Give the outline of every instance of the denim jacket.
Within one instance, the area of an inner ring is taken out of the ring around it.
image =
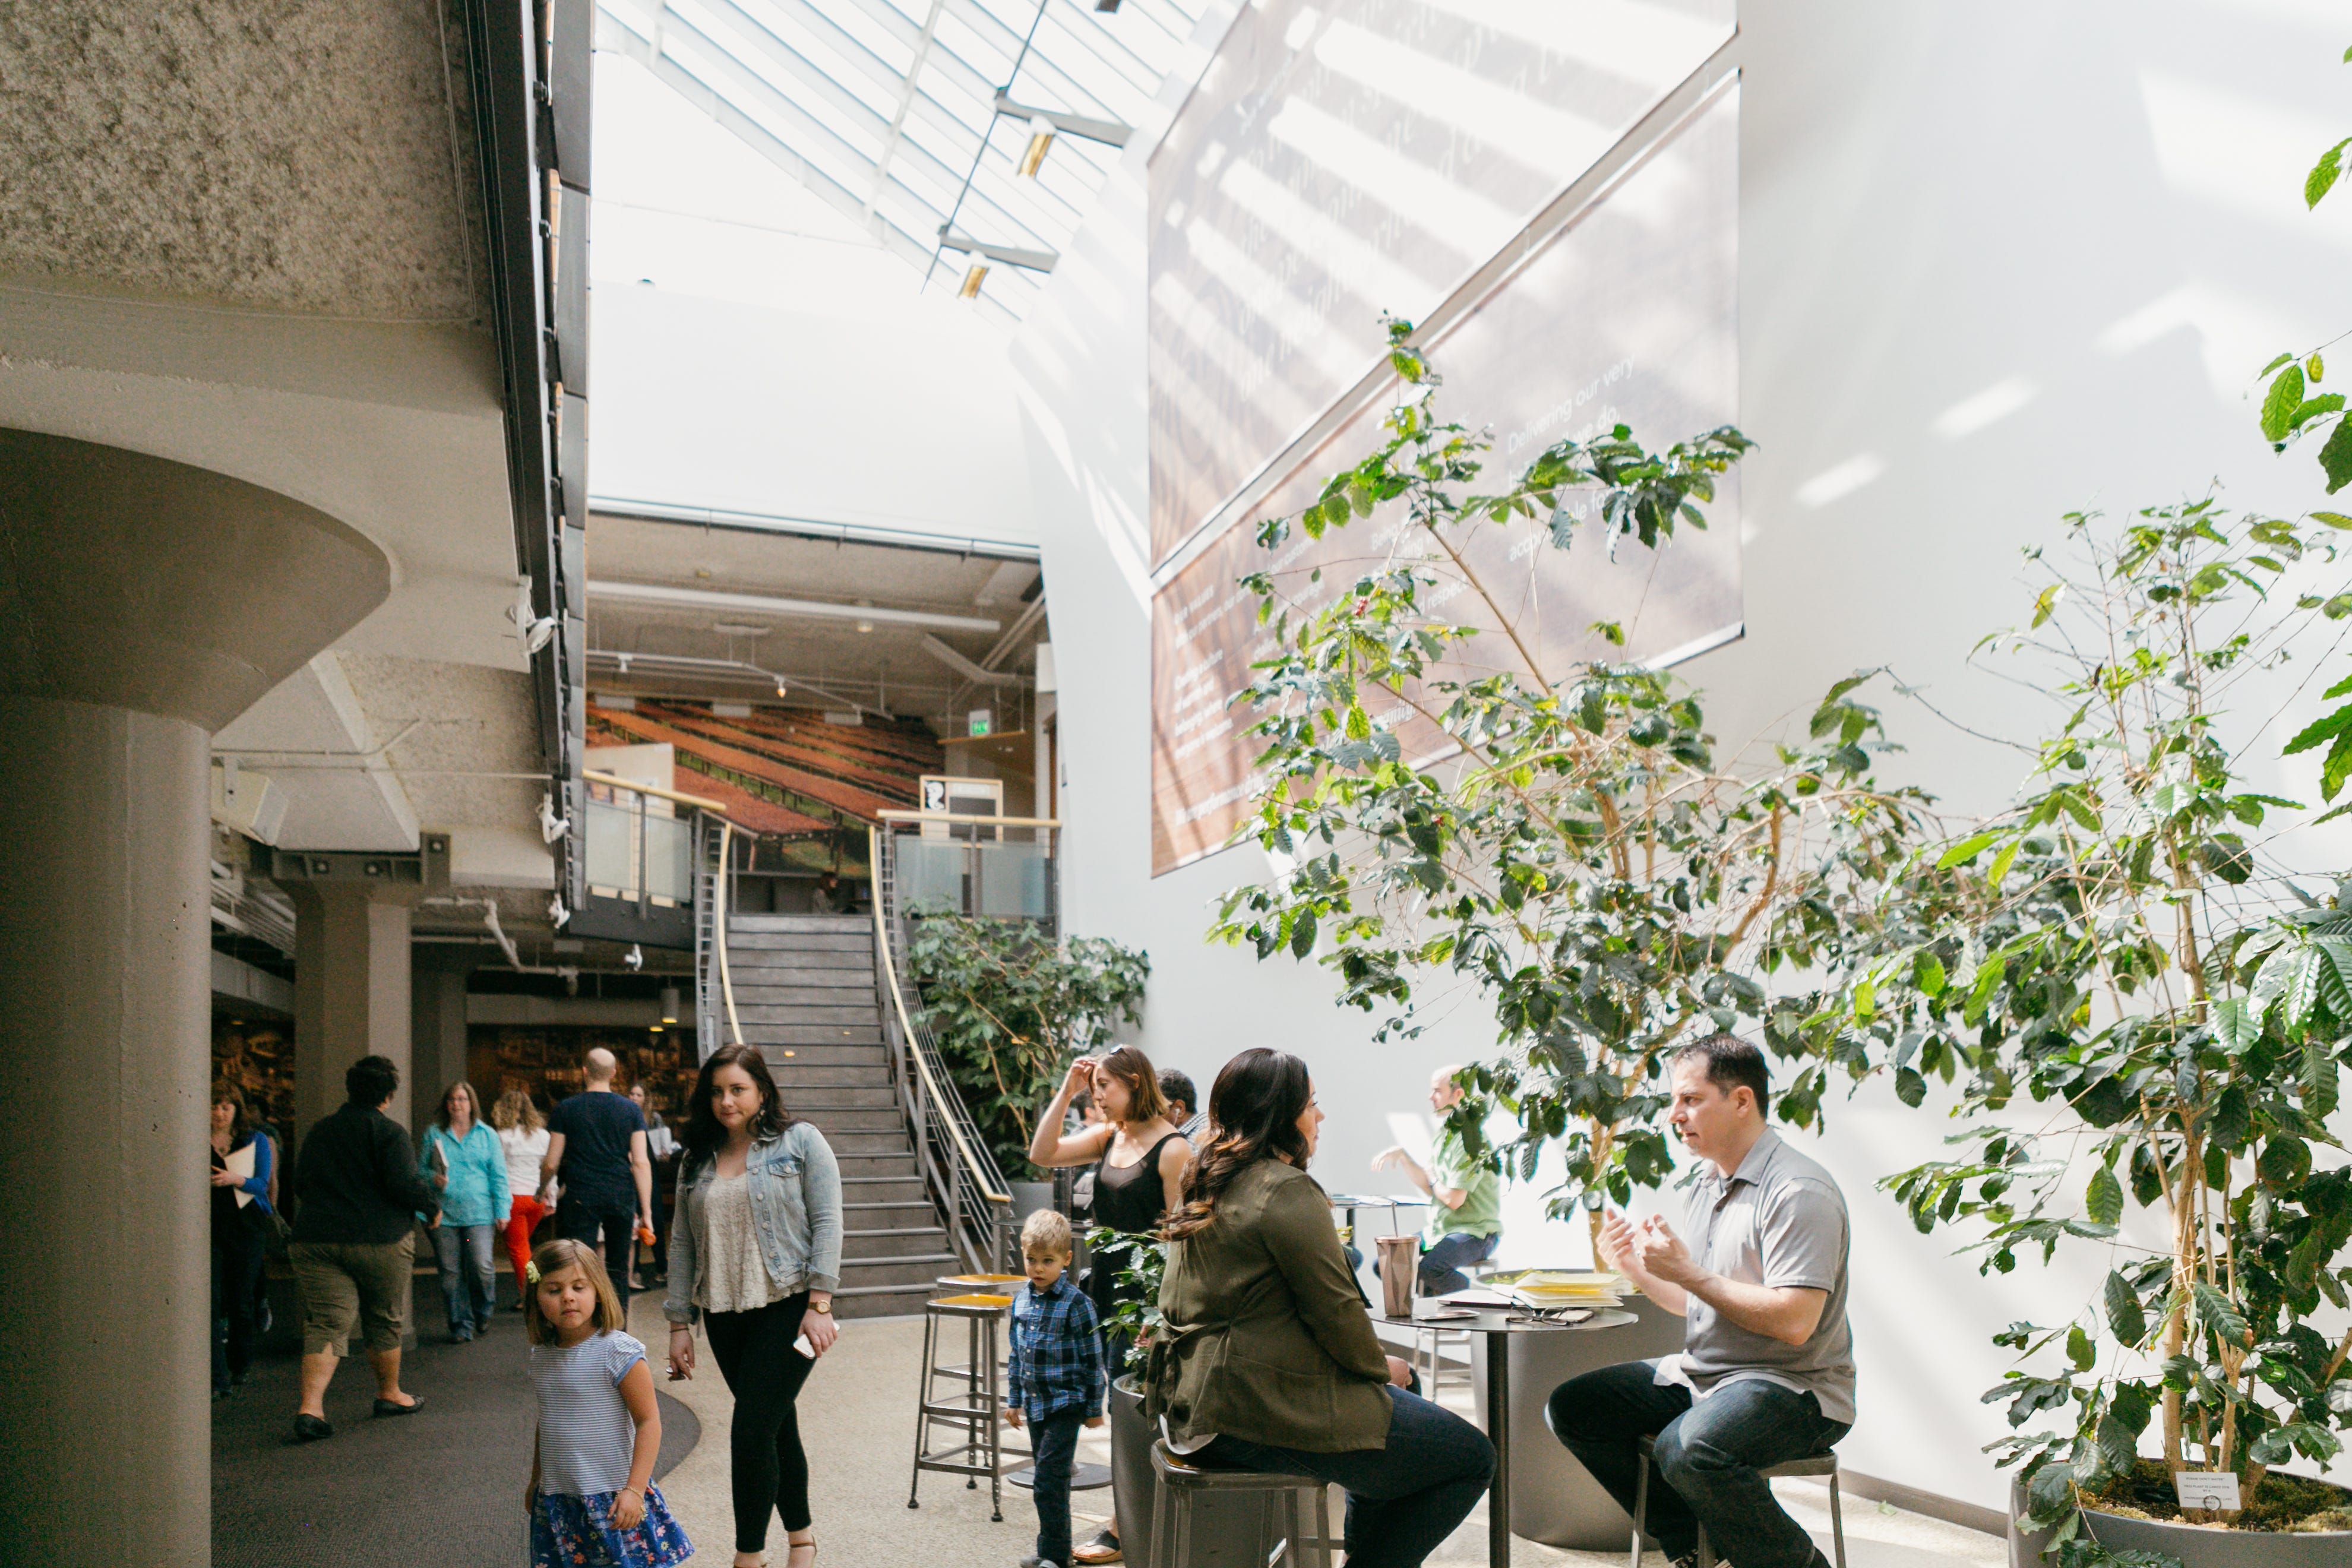
[[[838,1289],[843,1240],[842,1194],[836,1159],[822,1134],[810,1122],[797,1121],[774,1139],[754,1143],[746,1160],[750,1200],[764,1267],[778,1286],[829,1291]],[[702,1200],[715,1176],[715,1161],[681,1163],[674,1208],[665,1316],[674,1324],[692,1324],[700,1315],[693,1301],[699,1283],[695,1237]]]

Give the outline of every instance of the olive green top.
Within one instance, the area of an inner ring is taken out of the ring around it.
[[[1245,1169],[1228,1187],[1205,1229],[1171,1244],[1159,1302],[1168,1328],[1152,1346],[1146,1375],[1147,1415],[1162,1416],[1178,1445],[1217,1434],[1317,1454],[1384,1448],[1391,1418],[1387,1360],[1338,1239],[1326,1194],[1311,1176],[1270,1157]]]

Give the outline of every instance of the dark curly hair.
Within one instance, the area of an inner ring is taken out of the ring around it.
[[[1181,1239],[1200,1232],[1214,1220],[1217,1202],[1245,1169],[1265,1158],[1281,1157],[1303,1171],[1309,1152],[1297,1123],[1311,1100],[1311,1086],[1306,1063],[1290,1053],[1259,1047],[1242,1051],[1224,1065],[1212,1088],[1210,1113],[1215,1134],[1188,1169],[1182,1187],[1183,1205],[1169,1220],[1161,1234],[1167,1240]]]
[[[716,1071],[730,1065],[740,1068],[751,1079],[761,1096],[761,1107],[751,1119],[749,1130],[754,1142],[772,1141],[798,1120],[784,1105],[764,1057],[758,1047],[742,1044],[723,1046],[702,1063],[688,1101],[688,1120],[680,1142],[684,1152],[683,1169],[692,1171],[716,1157],[728,1141],[728,1131],[712,1112],[713,1081]]]

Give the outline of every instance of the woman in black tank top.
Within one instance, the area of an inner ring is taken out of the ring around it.
[[[1122,1046],[1102,1057],[1084,1057],[1073,1065],[1054,1101],[1041,1118],[1028,1154],[1034,1164],[1047,1168],[1095,1163],[1094,1223],[1140,1237],[1155,1233],[1181,1199],[1181,1184],[1193,1150],[1167,1117],[1154,1068],[1141,1051]],[[1094,1257],[1086,1289],[1104,1323],[1132,1293],[1118,1278],[1129,1263],[1124,1249],[1104,1248]],[[1073,1098],[1088,1090],[1106,1121],[1066,1138],[1060,1131]],[[1087,1564],[1117,1562],[1121,1554],[1114,1524],[1095,1540],[1074,1548],[1074,1561]],[[1125,1372],[1127,1338],[1106,1331],[1104,1365],[1114,1381]]]

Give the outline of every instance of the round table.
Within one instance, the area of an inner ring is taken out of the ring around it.
[[[1487,1434],[1496,1450],[1496,1469],[1489,1491],[1489,1568],[1508,1568],[1511,1562],[1508,1345],[1512,1335],[1591,1331],[1631,1325],[1638,1321],[1634,1313],[1613,1308],[1593,1308],[1590,1317],[1575,1323],[1525,1319],[1510,1309],[1468,1308],[1469,1317],[1441,1315],[1433,1302],[1431,1310],[1402,1318],[1375,1313],[1373,1321],[1401,1327],[1431,1328],[1486,1335]]]

